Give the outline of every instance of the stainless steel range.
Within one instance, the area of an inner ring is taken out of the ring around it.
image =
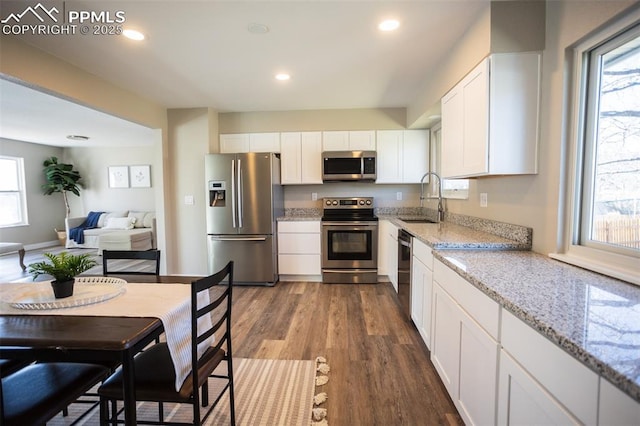
[[[323,198],[322,237],[322,275],[324,283],[377,283],[378,227],[378,219],[374,214],[373,197],[363,197],[341,198]]]

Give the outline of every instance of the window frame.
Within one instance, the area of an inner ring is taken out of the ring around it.
[[[591,125],[599,120],[587,120],[587,114],[595,114],[595,101],[589,92],[596,82],[589,78],[588,72],[592,66],[590,53],[601,51],[603,46],[609,45],[626,33],[639,30],[640,18],[640,7],[634,7],[607,25],[598,30],[567,50],[568,65],[573,73],[570,95],[566,106],[570,120],[567,137],[568,147],[565,166],[563,172],[566,190],[560,193],[558,252],[549,254],[552,258],[635,284],[640,286],[640,273],[637,267],[640,253],[615,247],[593,241],[583,241],[589,231],[582,228],[583,220],[588,227],[591,222],[591,213],[585,210],[585,206],[590,200],[582,196],[590,189],[593,171],[590,165],[593,159],[593,135],[594,128],[587,129],[586,125]]]
[[[442,199],[454,199],[467,200],[469,197],[469,179],[448,179],[442,178]],[[438,123],[430,129],[431,138],[430,151],[430,170],[434,171],[441,177],[441,123]],[[466,189],[453,189],[447,186],[447,182],[455,181],[466,181],[467,185]],[[435,185],[430,185],[430,190],[429,197],[438,197],[437,188]]]
[[[24,226],[28,225],[28,214],[26,194],[25,175],[24,158],[6,155],[0,155],[0,159],[13,161],[16,163],[18,190],[6,190],[0,189],[0,193],[17,193],[19,199],[20,221],[9,224],[0,224],[0,229]]]

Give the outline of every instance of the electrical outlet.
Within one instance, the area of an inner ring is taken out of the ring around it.
[[[312,192],[311,195],[312,202],[313,201],[317,201],[318,197],[318,194],[316,192]]]
[[[480,193],[480,206],[483,207],[487,207],[488,203],[488,194],[486,193]]]
[[[399,201],[403,200],[402,199],[402,192],[397,192],[396,195],[396,199]]]

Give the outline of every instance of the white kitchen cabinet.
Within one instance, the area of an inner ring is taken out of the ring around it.
[[[537,174],[537,156],[539,133],[541,62],[541,54],[537,52],[493,54],[485,59],[468,74],[442,98],[442,148],[441,169],[444,178],[498,175]]]
[[[499,399],[498,424],[507,426],[512,425],[577,425],[582,423],[573,416],[529,374],[523,369],[518,364],[506,351],[502,350],[500,358]]]
[[[465,423],[478,425],[495,424],[496,418],[496,403],[498,356],[497,328],[499,324],[500,306],[439,261],[435,260],[433,268],[433,314],[431,359],[435,367]]]
[[[431,324],[432,304],[433,282],[433,258],[431,250],[428,246],[415,238],[413,238],[413,252],[411,281],[411,316],[414,323],[424,341],[427,348],[431,349]]]
[[[281,149],[280,146],[280,133],[274,132],[268,133],[256,133],[234,134],[220,134],[220,153],[236,153],[259,152],[274,152],[279,153]]]
[[[269,133],[250,133],[250,139],[249,146],[250,152],[272,152],[279,153],[281,152],[280,139],[280,133],[276,132],[271,132]]]
[[[278,254],[279,272],[281,280],[287,280],[286,275],[293,276],[293,280],[300,276],[313,276],[313,278],[305,278],[310,281],[318,280],[321,275],[321,244],[320,221],[280,221],[278,224]]]
[[[357,151],[361,150],[368,151],[376,151],[376,145],[375,130],[367,130],[365,131],[326,131],[322,133],[323,143],[322,141],[324,151]]]
[[[420,183],[420,179],[429,169],[429,130],[383,130],[377,132],[376,140],[377,160],[377,176],[376,183]]]
[[[598,422],[598,396],[599,376],[580,362],[509,312],[503,309],[501,325],[501,341],[504,351],[517,362],[518,366],[530,377],[529,381],[534,381],[539,390],[531,384],[526,384],[526,377],[517,373],[506,363],[501,361],[501,373],[498,408],[501,420],[515,419],[510,424],[521,424],[516,421],[539,411],[539,416],[547,415],[552,419],[565,417],[571,421],[558,422],[567,424],[576,423],[594,425]],[[510,387],[514,380],[519,387],[514,388]],[[556,406],[565,407],[559,414]]]
[[[250,134],[220,134],[220,153],[243,153],[250,152]]]
[[[601,378],[600,383],[599,416],[599,425],[604,426],[615,426],[636,425],[640,424],[640,404],[619,390],[606,380]]]
[[[397,279],[398,255],[397,238],[398,228],[388,220],[379,220],[378,237],[378,271],[379,275],[387,275],[395,290],[397,293]]]
[[[320,132],[287,132],[281,134],[281,178],[282,184],[322,184],[321,158],[322,146],[322,138]]]

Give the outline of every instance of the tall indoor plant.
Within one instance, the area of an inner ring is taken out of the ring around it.
[[[62,193],[66,209],[66,213],[65,217],[68,218],[70,214],[70,208],[67,193],[70,192],[78,196],[80,195],[80,188],[82,187],[81,178],[79,171],[75,170],[73,164],[58,163],[57,157],[53,156],[43,162],[46,184],[42,186],[45,195],[50,195],[54,193]],[[60,242],[63,247],[66,243],[66,231],[59,231],[55,229]]]

